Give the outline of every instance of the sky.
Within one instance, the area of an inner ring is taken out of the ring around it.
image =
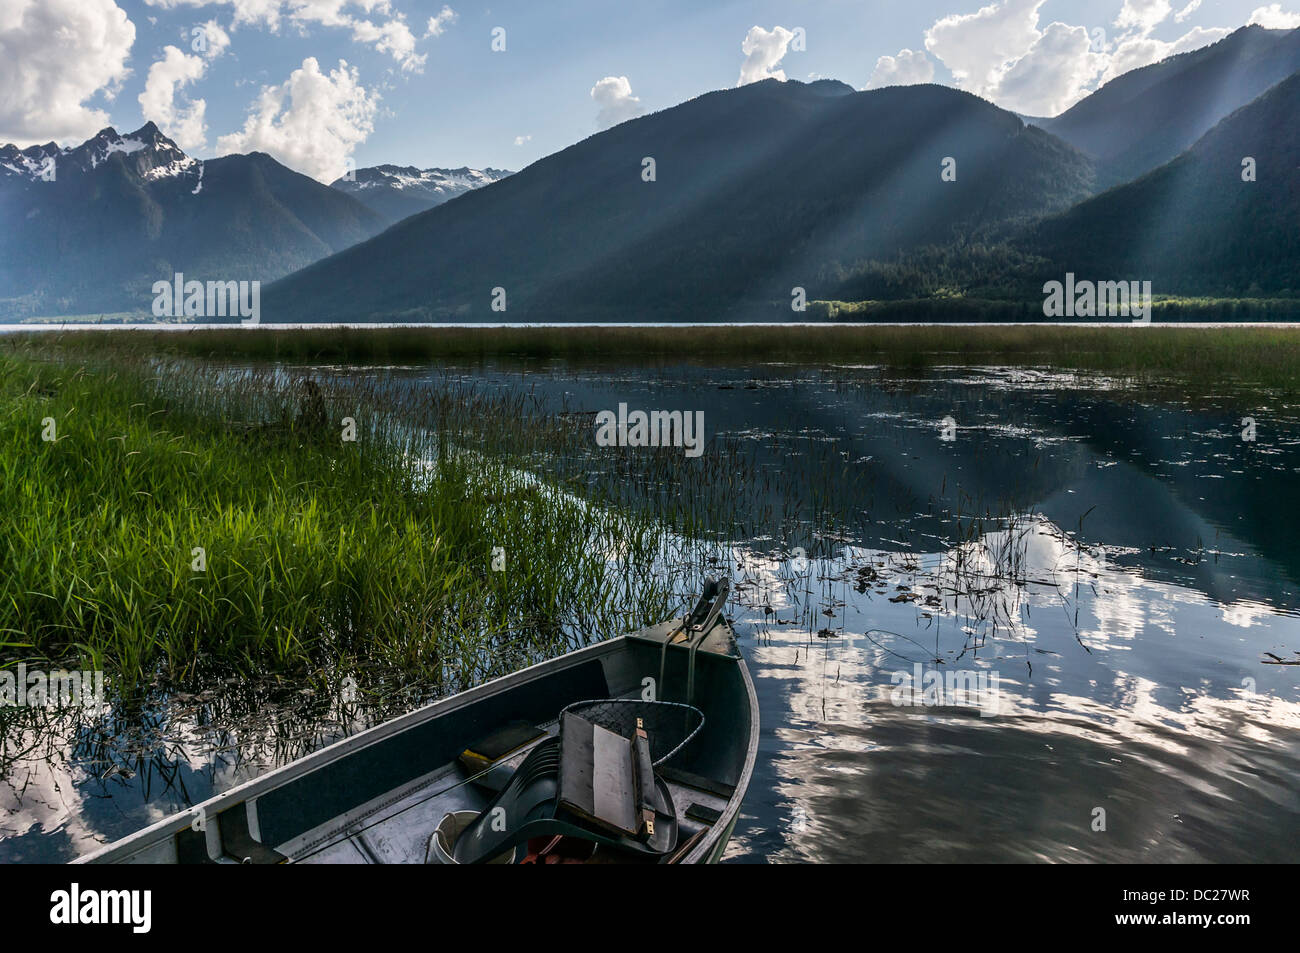
[[[352,168],[380,164],[517,169],[623,120],[672,106],[703,93],[772,77],[791,80],[838,79],[858,89],[932,81],[968,90],[1027,116],[1054,116],[1112,77],[1174,54],[1207,45],[1250,22],[1273,28],[1300,28],[1300,0],[793,0],[742,3],[723,0],[513,0],[483,4],[437,0],[0,0],[0,143],[75,145],[110,124],[123,134],[151,120],[190,154],[205,158],[234,152],[265,151],[296,170],[328,182]]]

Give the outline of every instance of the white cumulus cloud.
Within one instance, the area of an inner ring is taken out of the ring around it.
[[[879,57],[866,88],[871,89],[892,86],[923,84],[931,82],[934,77],[934,65],[924,51],[907,49],[903,49],[895,56],[886,55]]]
[[[1248,23],[1262,26],[1269,29],[1292,29],[1300,27],[1300,13],[1284,11],[1280,3],[1273,3],[1267,6],[1257,8],[1252,13]]]
[[[1127,72],[1155,63],[1172,56],[1210,45],[1228,35],[1230,31],[1224,28],[1205,28],[1197,27],[1190,30],[1176,41],[1168,42],[1157,40],[1151,37],[1135,36],[1122,40],[1108,58],[1107,69],[1099,81],[1102,85]]]
[[[1089,29],[1056,21],[1040,29],[1038,13],[1046,0],[995,0],[975,13],[946,16],[938,21],[925,33],[925,48],[950,70],[957,86],[1025,115],[1054,116],[1079,100],[1093,89],[1123,73],[1170,56],[1213,43],[1230,32],[1225,29],[1194,28],[1172,42],[1156,40],[1149,33],[1168,18],[1174,9],[1168,0],[1125,0],[1114,22],[1124,34],[1105,48],[1088,43]],[[1196,7],[1189,5],[1181,14],[1190,15]]]
[[[312,25],[349,29],[354,41],[391,56],[403,72],[421,72],[428,56],[415,52],[417,40],[400,12],[394,11],[390,0],[144,0],[151,6],[162,8],[224,6],[231,10],[233,27],[262,24],[275,33],[285,21],[305,34]],[[443,11],[429,22],[430,30],[436,19],[444,24],[455,18],[454,12],[444,6]],[[447,20],[441,20],[445,14],[451,14]]]
[[[192,33],[191,45],[193,46],[195,41],[201,38],[207,50],[200,50],[209,60],[217,58],[229,48],[231,41],[229,34],[214,20],[209,20],[199,28],[202,32],[197,36]]]
[[[206,147],[206,102],[203,98],[184,99],[181,92],[186,86],[196,83],[205,75],[209,61],[218,58],[230,45],[230,36],[215,21],[211,20],[196,29],[202,32],[190,32],[190,45],[198,54],[187,54],[174,46],[165,46],[163,58],[152,64],[147,75],[145,90],[137,97],[142,113],[147,120],[152,120],[183,149],[192,152]]]
[[[427,54],[418,54],[415,50],[417,40],[403,19],[396,18],[377,23],[362,19],[352,20],[350,24],[354,40],[372,46],[377,52],[390,54],[404,72],[421,72],[427,60]]]
[[[144,91],[137,97],[142,113],[147,120],[152,120],[185,151],[199,150],[206,144],[205,101],[201,98],[177,105],[177,95],[182,88],[202,78],[206,69],[206,61],[198,55],[188,55],[171,45],[164,48],[164,56],[150,67]]]
[[[99,92],[111,100],[130,71],[126,65],[136,29],[124,11],[111,0],[1,0],[0,5],[0,143],[13,142],[21,146],[52,141],[64,142],[85,140],[110,123],[107,113],[86,103]]]
[[[444,5],[441,11],[435,16],[428,19],[425,37],[434,37],[442,35],[448,26],[457,19],[457,14],[450,6]]]
[[[1122,29],[1131,29],[1145,35],[1166,19],[1172,12],[1172,6],[1169,0],[1124,0],[1124,3],[1115,21],[1115,25]]]
[[[1022,113],[1037,116],[1055,116],[1082,98],[1088,91],[1090,83],[1105,66],[1105,56],[1091,51],[1091,41],[1086,28],[1053,21],[1026,52],[1007,68],[998,85],[998,102],[1006,108]]]
[[[742,50],[746,58],[742,64],[737,87],[769,78],[774,78],[784,82],[786,78],[784,71],[776,68],[786,53],[795,33],[777,25],[770,31],[754,25],[749,31],[742,43]]]
[[[608,76],[598,81],[589,92],[598,107],[597,120],[598,128],[605,129],[639,115],[644,111],[639,99],[632,94],[630,83],[626,76]]]
[[[221,153],[263,151],[296,170],[324,182],[331,182],[347,171],[349,158],[356,147],[371,134],[379,96],[360,85],[358,71],[341,59],[337,68],[327,73],[322,72],[316,59],[308,57],[284,84],[265,87],[253,105],[242,130],[219,138],[218,148]]]
[[[144,0],[148,6],[164,9],[174,9],[182,7],[227,6],[232,10],[234,26],[263,24],[272,30],[278,30],[282,11],[288,4],[283,0]]]
[[[1176,13],[1174,18],[1176,23],[1182,23],[1195,12],[1201,6],[1202,0],[1190,0],[1190,2]]]
[[[949,68],[958,87],[991,99],[1009,66],[1026,53],[1038,38],[1038,11],[1044,0],[999,0],[972,14],[946,16],[936,22],[925,34],[925,48]]]

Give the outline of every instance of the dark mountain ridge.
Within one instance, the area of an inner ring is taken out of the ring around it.
[[[149,123],[124,137],[109,127],[78,147],[64,150],[52,144],[20,150],[13,146],[0,147],[0,315],[10,317],[149,310],[153,283],[179,271],[199,280],[273,280],[378,232],[386,222],[354,199],[284,167],[266,154],[235,155],[204,161],[189,157]]]
[[[1098,160],[1099,184],[1104,188],[1134,179],[1180,155],[1221,120],[1300,69],[1300,30],[1271,30],[1249,25],[1212,44],[1118,76],[1055,119],[1038,120],[1036,124]]]
[[[1300,295],[1300,122],[1300,76],[1299,72],[1224,119],[1181,156],[1136,181],[1116,187],[1036,226],[1021,242],[1054,262],[1058,271],[1067,268],[1087,277],[1152,280],[1155,292],[1246,297]],[[1246,158],[1254,162],[1253,181],[1243,179]]]
[[[598,133],[507,178],[408,219],[370,240],[268,287],[262,303],[270,321],[597,319],[705,316],[723,320],[751,306],[789,307],[792,286],[813,286],[827,262],[851,261],[1025,221],[1065,208],[1092,190],[1091,161],[1066,144],[971,94],[939,86],[897,87],[860,93],[830,80],[811,84],[771,80],[703,96]],[[493,288],[505,288],[507,311],[492,311]],[[956,158],[956,181],[942,179],[944,157]],[[654,159],[654,181],[644,181],[645,159]]]

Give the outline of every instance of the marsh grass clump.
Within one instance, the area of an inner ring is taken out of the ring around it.
[[[110,673],[110,681],[126,695],[153,681],[207,680],[272,671],[291,674],[372,665],[409,673],[448,690],[656,619],[667,609],[665,588],[641,567],[657,543],[652,522],[593,509],[578,499],[535,485],[507,456],[470,453],[438,433],[365,404],[369,395],[274,370],[214,369],[148,357],[71,361],[24,351],[0,359],[0,665],[24,660],[69,660]],[[344,438],[343,416],[356,420],[355,440]],[[505,551],[506,568],[493,571],[493,552]]]

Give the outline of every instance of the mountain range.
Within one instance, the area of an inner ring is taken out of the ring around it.
[[[451,203],[406,219],[379,236],[288,277],[265,291],[264,306],[278,320],[345,320],[361,314],[378,320],[589,319],[635,314],[665,319],[706,313],[719,319],[756,302],[791,301],[792,288],[812,286],[828,261],[882,255],[1037,218],[1087,197],[1094,177],[1091,161],[1072,147],[973,95],[937,85],[859,92],[833,80],[805,83],[770,80],[699,97],[679,106],[618,125]],[[946,157],[958,157],[956,181],[941,179]],[[493,311],[494,288],[504,288],[506,312]]]
[[[491,168],[480,170],[463,167],[455,169],[430,168],[422,170],[411,166],[380,165],[360,169],[331,183],[332,187],[353,196],[391,223],[436,206],[467,192],[499,180],[512,173]]]
[[[1300,32],[1247,27],[1208,47],[1122,75],[1055,119],[1029,122],[973,96],[940,86],[908,86],[860,92],[838,82],[766,81],[716,93],[616,126],[447,205],[410,217],[386,232],[268,287],[264,301],[273,320],[711,320],[788,318],[795,289],[826,300],[973,298],[1022,302],[1025,315],[1041,314],[1043,283],[1076,272],[1101,280],[1151,280],[1158,295],[1300,296],[1300,257],[1294,223],[1300,220],[1295,151]],[[1243,177],[1247,158],[1253,160],[1254,182]]]
[[[1042,282],[1074,272],[1101,280],[1151,279],[1158,295],[1300,297],[1298,134],[1300,32],[1247,27],[1210,46],[1117,77],[1056,118],[1024,118],[964,92],[933,84],[859,91],[839,82],[764,81],[714,93],[616,125],[515,172],[383,165],[362,169],[326,187],[260,154],[203,160],[188,157],[151,124],[124,137],[109,128],[76,149],[0,147],[0,316],[146,309],[151,282],[179,270],[198,278],[262,279],[264,321],[458,320],[670,320],[789,319],[796,300],[999,300],[1041,303]]]
[[[149,310],[154,282],[180,272],[201,280],[272,280],[378,233],[387,223],[381,216],[352,197],[290,170],[261,152],[202,161],[188,156],[151,123],[123,137],[110,127],[76,148],[61,149],[52,143],[20,150],[11,145],[0,147],[0,314],[11,317]]]

